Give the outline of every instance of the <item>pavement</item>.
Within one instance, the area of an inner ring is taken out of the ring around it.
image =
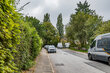
[[[110,66],[107,65],[107,63],[99,61],[92,61],[88,60],[87,55],[86,53],[82,53],[67,49],[57,49],[57,53],[47,53],[45,49],[42,50],[37,62],[37,66],[34,73],[110,73]]]
[[[42,50],[37,60],[37,65],[35,69],[35,72],[33,73],[53,73],[53,69],[51,64],[49,56],[46,51],[47,50],[43,49]]]

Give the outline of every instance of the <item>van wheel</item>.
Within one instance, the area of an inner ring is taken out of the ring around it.
[[[92,60],[92,55],[90,54],[88,54],[88,59],[91,60]]]
[[[108,64],[110,67],[110,58],[108,58]]]

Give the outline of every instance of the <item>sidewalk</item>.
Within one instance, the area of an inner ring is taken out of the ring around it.
[[[48,54],[47,53],[45,49],[42,49],[42,50],[36,62],[37,62],[37,67],[36,65],[35,72],[33,73],[53,73],[53,69],[52,69],[51,65]]]

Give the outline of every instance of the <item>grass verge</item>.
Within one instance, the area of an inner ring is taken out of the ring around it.
[[[69,49],[80,52],[87,53],[89,51],[85,50],[80,50],[72,48],[69,48]]]

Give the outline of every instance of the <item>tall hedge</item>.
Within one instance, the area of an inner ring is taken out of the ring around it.
[[[24,24],[23,22],[22,28],[21,31],[22,29],[21,34],[21,40],[19,45],[18,46],[19,50],[18,48],[18,53],[20,54],[17,54],[16,59],[16,63],[18,64],[19,70],[24,70],[28,69],[34,64],[33,61],[39,53],[41,49],[42,44],[42,40],[41,39],[37,33],[36,29],[32,26],[31,27],[31,23],[30,22],[26,22],[26,20]]]
[[[37,33],[36,29],[32,26],[30,26],[30,22],[25,21],[25,18],[20,15],[16,10],[14,3],[15,0],[0,0],[0,73],[17,73],[24,69],[28,69],[33,65],[33,61],[38,54],[39,54],[41,48],[42,42],[38,34]]]

